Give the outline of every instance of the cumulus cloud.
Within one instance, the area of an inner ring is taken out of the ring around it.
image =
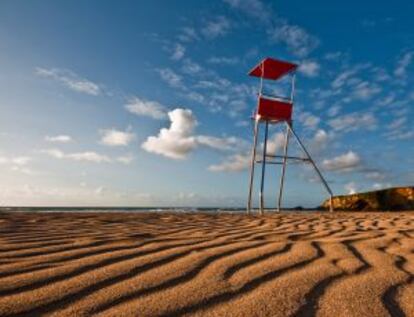
[[[193,132],[198,123],[191,110],[178,108],[169,112],[168,115],[171,122],[170,127],[161,129],[157,136],[150,136],[141,146],[145,151],[165,156],[166,157],[174,159],[185,159],[189,153],[198,147],[203,146],[222,151],[231,151],[237,149],[245,145],[245,142],[236,137],[225,137],[221,138],[207,135],[197,135]]]
[[[155,101],[151,101],[143,99],[136,97],[132,97],[134,98],[129,99],[128,103],[125,105],[125,109],[131,113],[139,116],[143,116],[150,117],[154,119],[166,119],[166,107],[159,103]]]
[[[68,143],[73,141],[72,137],[68,135],[57,135],[55,136],[46,136],[45,139],[47,142],[62,143]]]
[[[298,69],[299,72],[308,77],[314,77],[318,76],[320,69],[320,64],[314,61],[303,61],[300,65]]]
[[[358,154],[352,151],[350,151],[346,153],[338,156],[331,159],[327,159],[323,160],[322,165],[326,170],[331,171],[336,171],[345,172],[352,171],[361,166],[361,159]]]
[[[188,153],[197,147],[197,140],[192,134],[197,123],[196,119],[191,110],[178,108],[169,112],[168,115],[171,122],[170,127],[161,129],[157,136],[151,136],[142,144],[142,148],[147,151],[165,156],[174,159],[185,159]]]
[[[114,129],[105,129],[100,131],[101,136],[102,134],[101,142],[102,144],[110,146],[126,146],[135,138],[135,134],[131,132],[127,131],[122,131]]]
[[[223,16],[219,16],[214,19],[209,21],[203,29],[202,27],[201,33],[206,37],[210,39],[213,39],[217,37],[226,35],[229,31],[231,26],[229,20]]]
[[[76,74],[68,70],[53,68],[49,69],[38,67],[35,70],[36,74],[40,76],[50,78],[55,80],[61,83],[68,88],[74,91],[87,94],[96,96],[101,93],[101,87],[97,84],[89,80],[80,77]]]
[[[65,153],[62,151],[58,149],[48,149],[40,151],[52,157],[59,159],[67,159],[77,161],[84,161],[97,163],[106,162],[111,162],[111,159],[105,155],[102,155],[92,151],[79,152],[73,153]]]

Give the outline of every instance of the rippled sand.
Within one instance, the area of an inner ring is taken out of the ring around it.
[[[263,217],[228,214],[106,213],[20,213],[0,214],[0,316],[28,315],[83,316],[89,315],[108,316],[314,316],[414,316],[414,213],[400,213],[270,214]]]

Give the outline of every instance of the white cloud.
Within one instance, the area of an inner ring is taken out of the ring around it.
[[[169,68],[166,68],[162,69],[157,69],[157,71],[160,75],[161,79],[165,81],[166,83],[172,87],[177,88],[183,88],[182,77]]]
[[[303,61],[300,65],[298,69],[298,71],[308,77],[314,77],[318,76],[320,69],[320,64],[314,61]]]
[[[236,57],[227,57],[219,56],[221,57],[214,56],[208,59],[208,63],[214,64],[229,65],[234,65],[238,63],[239,63],[239,59]]]
[[[329,120],[328,123],[334,130],[347,132],[362,129],[374,130],[377,126],[377,121],[375,117],[372,113],[361,113],[355,112],[350,114],[349,114],[338,117],[334,119]]]
[[[345,172],[352,171],[361,166],[361,159],[358,154],[352,151],[350,151],[346,153],[338,156],[331,159],[327,159],[323,160],[322,165],[326,170],[333,171],[338,171]]]
[[[30,162],[33,159],[30,157],[25,156],[9,157],[1,157],[0,155],[0,164],[11,164],[19,166],[23,166]]]
[[[394,120],[389,124],[387,128],[391,130],[395,129],[399,129],[403,127],[405,124],[407,120],[407,117],[402,117]]]
[[[161,129],[158,136],[151,136],[142,144],[142,148],[147,151],[165,156],[174,159],[185,159],[188,153],[197,147],[197,143],[196,139],[192,134],[197,122],[191,110],[178,108],[168,113],[171,123],[170,127]]]
[[[318,125],[320,122],[320,118],[316,116],[311,113],[307,112],[303,112],[299,114],[299,119],[304,126],[310,129],[316,129]]]
[[[347,192],[347,194],[354,194],[358,191],[357,186],[355,182],[349,182],[351,183],[347,183],[344,187]]]
[[[125,156],[120,156],[116,158],[117,161],[126,165],[129,165],[134,159],[135,158],[131,155],[123,155]]]
[[[217,164],[209,165],[208,170],[215,172],[238,172],[248,168],[250,164],[251,160],[251,151],[243,151],[243,152],[231,155],[226,157],[221,163]],[[281,132],[276,133],[268,139],[267,148],[267,154],[271,155],[281,151],[284,145],[285,139],[285,134]],[[237,148],[239,149],[244,147],[245,148],[248,146],[247,143],[243,146]],[[263,149],[263,144],[261,144],[261,148]]]
[[[208,22],[207,23],[207,24],[201,31],[203,35],[210,39],[213,39],[217,37],[226,35],[229,31],[231,26],[229,20],[223,16],[219,16],[214,19]]]
[[[223,1],[231,6],[231,7],[239,10],[250,16],[261,19],[262,21],[266,22],[270,19],[271,15],[271,11],[266,7],[263,4],[260,0],[223,0]]]
[[[49,149],[40,151],[52,157],[59,159],[67,159],[77,161],[83,161],[99,163],[104,162],[111,162],[110,158],[104,155],[102,155],[92,151],[79,152],[75,153],[65,153],[62,151],[58,149]]]
[[[64,135],[58,135],[56,136],[46,136],[45,139],[47,142],[64,143],[68,143],[73,141],[74,140],[70,137],[72,136]]]
[[[166,118],[166,107],[155,101],[144,100],[137,97],[132,97],[134,98],[129,99],[125,107],[128,111],[139,116],[145,116],[150,117],[154,119],[162,119]]]
[[[198,64],[194,62],[189,59],[185,59],[183,64],[182,71],[187,74],[191,75],[195,75],[201,72],[202,71],[202,67]]]
[[[207,146],[214,149],[223,150],[234,150],[246,145],[244,141],[239,139],[240,138],[232,137],[222,138],[210,136],[202,135],[196,137],[198,144]]]
[[[251,158],[249,153],[245,154],[235,154],[228,157],[222,162],[218,164],[208,166],[208,170],[215,172],[236,172],[241,171],[245,169],[249,166]]]
[[[53,68],[49,69],[38,67],[35,70],[36,74],[43,77],[51,78],[61,83],[71,90],[78,92],[96,96],[101,93],[101,87],[97,84],[89,80],[80,77],[74,73],[70,71],[66,70]]]
[[[311,153],[317,154],[326,148],[331,140],[333,139],[333,135],[332,134],[328,134],[325,130],[321,129],[318,129],[312,139],[310,141],[309,149],[313,152]]]
[[[407,52],[401,57],[402,58],[398,61],[396,69],[394,71],[394,75],[398,77],[405,77],[407,72],[407,69],[411,62],[414,54],[412,53],[414,52]]]
[[[183,42],[190,42],[194,41],[199,40],[199,37],[195,29],[190,27],[186,27],[182,28],[180,33],[178,37],[179,40]]]
[[[135,134],[131,132],[126,131],[122,131],[114,129],[105,129],[100,131],[101,135],[102,135],[101,142],[103,144],[110,146],[126,146],[135,138]]]
[[[269,154],[271,155],[278,152],[284,147],[285,139],[285,134],[282,132],[278,132],[280,133],[275,133],[272,137],[268,139],[267,148],[266,150],[268,155]],[[263,143],[261,146],[263,147]]]
[[[355,74],[356,74],[358,70],[354,68],[349,70],[344,71],[337,76],[331,84],[332,88],[340,88],[345,85],[348,80]]]
[[[177,61],[180,60],[184,57],[186,49],[185,48],[182,44],[178,43],[176,43],[174,47],[173,52],[171,56],[171,60],[172,59]]]
[[[375,95],[381,92],[382,89],[378,85],[364,81],[356,85],[353,89],[353,95],[356,99],[363,100],[368,100]]]
[[[279,19],[279,25],[274,28],[269,34],[271,40],[281,43],[286,44],[289,50],[295,55],[301,57],[307,56],[310,52],[314,50],[319,44],[319,39],[314,36],[310,34],[303,28],[297,25],[290,25],[287,21]]]
[[[151,136],[140,146],[146,151],[174,159],[185,159],[190,152],[200,146],[204,146],[218,150],[225,151],[232,151],[237,150],[246,145],[245,141],[235,137],[225,137],[221,138],[207,135],[198,135],[194,134],[195,127],[198,125],[197,121],[191,110],[178,108],[168,113],[171,123],[169,128],[162,128],[159,132],[157,136]]]

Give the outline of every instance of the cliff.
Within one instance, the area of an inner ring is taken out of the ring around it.
[[[336,196],[333,198],[334,208],[335,210],[356,211],[387,211],[414,210],[414,187],[397,187],[374,191],[352,194],[348,195]],[[329,209],[329,199],[323,202],[321,207],[324,209]]]

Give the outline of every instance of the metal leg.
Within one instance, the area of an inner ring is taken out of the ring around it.
[[[289,129],[292,133],[297,141],[299,145],[302,149],[313,166],[317,173],[319,177],[330,196],[330,210],[332,213],[333,209],[333,193],[330,188],[328,184],[322,175],[320,171],[314,162],[310,155],[301,141],[293,129],[290,123],[287,124]]]
[[[247,214],[250,214],[251,210],[252,191],[253,189],[254,172],[256,155],[257,142],[258,134],[258,124],[259,124],[258,120],[255,120],[254,129],[254,137],[252,153],[250,169],[250,175],[249,190],[248,197],[247,210]]]
[[[286,129],[285,139],[283,161],[281,174],[279,190],[278,205],[277,211],[280,212],[281,210],[282,195],[283,191],[284,184],[284,180],[286,168],[287,157],[288,149],[288,145],[290,133],[289,126],[287,126]],[[287,125],[289,124],[287,123],[286,123]]]
[[[260,214],[263,215],[264,213],[264,195],[263,197],[264,185],[265,169],[266,161],[267,149],[268,129],[268,121],[266,121],[265,126],[265,132],[263,150],[262,165],[261,184],[259,197],[260,207]]]

